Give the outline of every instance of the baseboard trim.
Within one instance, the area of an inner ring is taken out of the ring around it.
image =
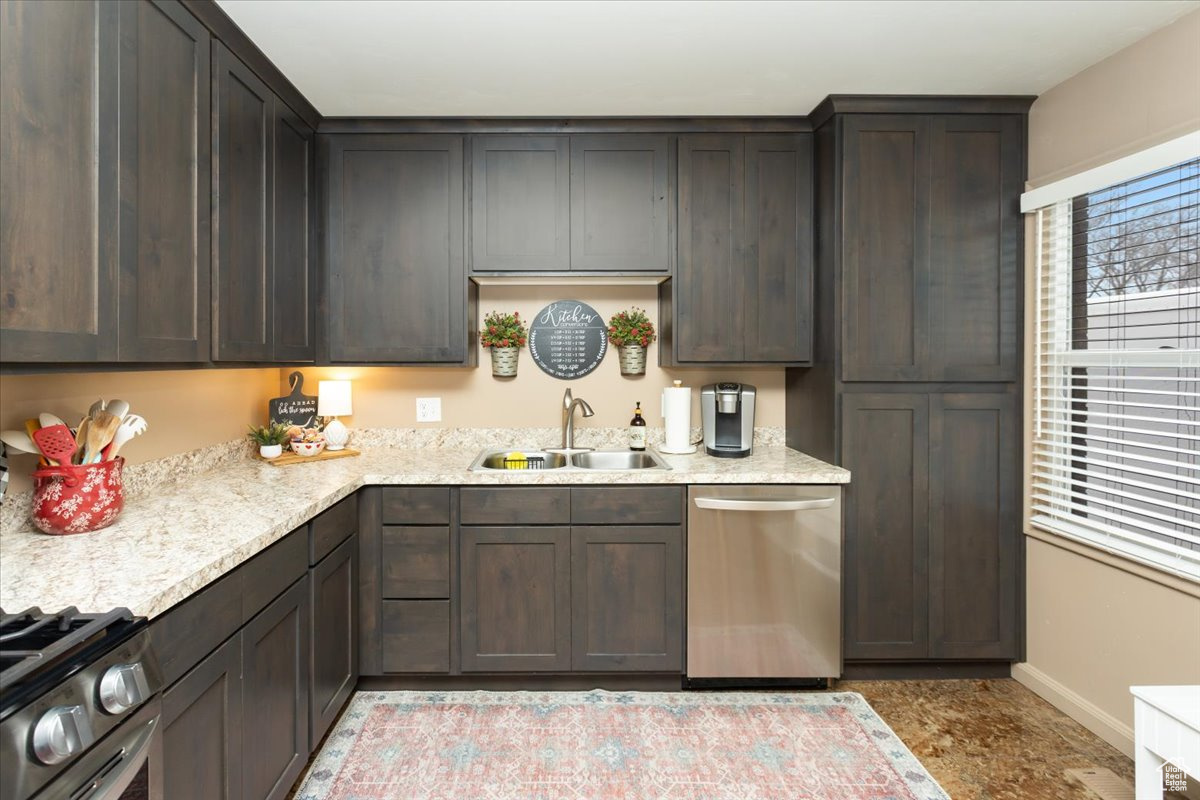
[[[862,680],[981,679],[1010,678],[1011,661],[957,662],[937,661],[893,662],[844,662],[841,680]]]
[[[531,691],[587,691],[593,689],[603,689],[615,691],[680,691],[683,686],[683,676],[676,673],[613,674],[597,673],[575,674],[513,674],[412,675],[360,676],[357,689],[361,691],[415,690],[422,691],[458,690],[465,691],[477,690],[506,691],[522,690]]]
[[[1026,663],[1012,664],[1012,677],[1038,695],[1130,758],[1134,755],[1134,733],[1133,729],[1044,672]]]

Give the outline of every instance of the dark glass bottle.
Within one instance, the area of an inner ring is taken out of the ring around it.
[[[636,451],[643,451],[646,449],[647,433],[646,421],[642,418],[642,412],[639,401],[635,409],[634,415],[630,423],[629,430],[629,445],[631,450]]]

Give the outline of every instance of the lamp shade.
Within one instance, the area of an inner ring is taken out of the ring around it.
[[[352,414],[351,389],[351,381],[347,380],[319,380],[317,415],[324,417],[333,417]]]

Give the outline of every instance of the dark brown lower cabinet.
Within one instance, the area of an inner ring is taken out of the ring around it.
[[[570,559],[571,532],[568,526],[537,527],[462,527],[460,538],[461,602],[460,622],[462,671],[466,672],[513,671],[566,671],[571,668]]]
[[[162,724],[164,797],[173,800],[232,800],[243,797],[241,779],[243,763],[242,638],[240,633],[228,640],[165,692],[163,696]]]
[[[1017,394],[1004,392],[902,393],[845,394],[842,398],[842,462],[853,474],[845,496],[844,650],[847,660],[1015,659],[1019,656],[1017,636],[1017,590],[1019,533],[1017,472],[1019,412]]]
[[[311,612],[311,678],[309,694],[310,720],[309,743],[315,748],[334,721],[354,688],[358,677],[358,536],[351,536],[310,570]]]
[[[678,526],[588,526],[572,528],[571,557],[572,669],[579,671],[648,671],[677,672],[682,670],[682,532]]]
[[[450,646],[451,636],[450,601],[446,600],[385,600],[383,604],[382,663],[383,671],[389,673],[444,673],[450,670]]]
[[[309,756],[309,586],[306,574],[242,629],[242,718],[248,734],[243,738],[242,786],[245,800],[276,800],[287,796]]]

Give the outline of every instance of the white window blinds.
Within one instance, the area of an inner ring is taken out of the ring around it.
[[[1031,490],[1032,523],[1043,530],[1077,539],[1200,581],[1200,200],[1200,158],[1037,209],[1034,399]]]

